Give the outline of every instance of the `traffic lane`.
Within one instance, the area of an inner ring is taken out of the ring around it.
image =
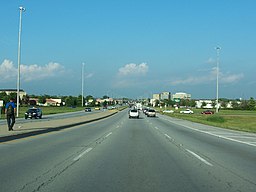
[[[208,162],[214,166],[218,166],[223,168],[228,172],[235,174],[244,179],[247,180],[256,186],[255,177],[256,179],[256,167],[255,163],[256,157],[256,147],[248,145],[233,141],[227,140],[217,136],[204,133],[178,125],[175,123],[171,123],[171,120],[167,121],[160,118],[149,118],[148,120],[152,127],[152,128],[157,130],[158,132],[167,137],[175,144],[180,146],[187,151],[192,152]],[[228,130],[225,131],[228,132]]]
[[[254,191],[248,183],[235,175],[228,173],[221,167],[216,166],[212,167],[201,162],[192,155],[178,146],[174,144],[167,138],[153,128],[151,123],[147,121],[145,117],[138,119],[128,119],[128,115],[120,124],[116,131],[107,134],[105,140],[99,145],[85,149],[76,159],[76,163],[66,172],[43,188],[42,191],[98,191],[110,192],[121,191],[139,192],[162,191],[192,191],[203,191],[233,191],[237,190],[246,191]]]
[[[161,114],[157,115],[161,118],[167,120],[165,121],[169,121],[174,124],[181,125],[187,128],[192,129],[197,131],[215,136],[232,141],[240,142],[241,143],[256,147],[256,135],[255,133],[251,133],[233,130],[221,128],[218,128],[213,126],[205,125],[193,122],[187,121],[180,119],[173,118],[165,115],[159,115]]]
[[[97,113],[104,112],[103,110],[93,110],[90,112],[80,111],[76,112],[66,113],[57,114],[49,115],[44,115],[43,118],[50,119],[58,119],[67,118],[81,116],[93,114],[93,113]]]
[[[0,144],[0,151],[1,155],[0,160],[0,191],[32,191],[40,187],[49,181],[50,178],[56,177],[64,171],[74,163],[73,159],[85,149],[89,146],[93,146],[99,144],[103,140],[106,133],[114,127],[118,126],[118,122],[122,116],[120,112],[110,118],[87,124],[82,126],[78,126],[71,129],[61,131],[14,141]]]

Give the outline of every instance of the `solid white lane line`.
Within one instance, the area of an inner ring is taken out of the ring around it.
[[[164,118],[163,119],[177,125],[182,126],[195,131],[203,133],[214,136],[220,138],[236,142],[252,146],[256,146],[256,145],[251,143],[252,142],[246,142],[235,139],[234,139],[220,135],[218,135],[208,131],[204,131],[199,129],[190,127],[191,126],[183,125],[179,124]]]
[[[77,161],[78,160],[83,156],[91,151],[93,148],[89,148],[87,149],[79,155],[73,159],[73,161]]]
[[[111,131],[110,133],[108,133],[105,137],[105,138],[109,137],[112,133]]]
[[[207,165],[212,166],[213,166],[213,165],[198,155],[192,151],[191,151],[187,149],[185,150],[201,161]]]
[[[172,139],[172,137],[171,137],[167,134],[165,134],[166,137],[170,139]]]

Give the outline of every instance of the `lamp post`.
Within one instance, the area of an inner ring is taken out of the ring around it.
[[[82,108],[84,105],[84,67],[85,63],[82,63]]]
[[[218,111],[219,105],[219,101],[218,103],[219,95],[219,61],[220,49],[221,49],[220,47],[216,47],[216,54],[217,58],[216,65],[217,65],[216,70],[216,113],[218,113],[219,109]]]
[[[19,19],[19,27],[18,42],[18,68],[17,83],[17,108],[16,112],[17,110],[17,115],[16,115],[18,118],[19,114],[19,104],[20,88],[20,63],[21,47],[21,38],[22,22],[22,12],[26,11],[25,10],[25,8],[21,6],[22,7],[19,7],[20,14]]]

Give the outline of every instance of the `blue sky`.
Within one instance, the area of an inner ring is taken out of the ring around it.
[[[68,0],[46,0],[42,1],[20,0],[0,1],[1,10],[0,15],[0,88],[16,88],[19,14],[19,6],[24,6],[27,10],[22,14],[21,63],[21,86],[28,94],[71,95],[81,95],[82,63],[85,62],[84,85],[84,95],[103,96],[136,98],[149,97],[154,93],[159,93],[164,91],[177,92],[186,92],[192,94],[192,98],[216,98],[216,52],[215,47],[220,46],[219,91],[219,97],[232,98],[243,98],[256,97],[256,81],[255,77],[256,53],[256,1],[252,0],[115,0]]]

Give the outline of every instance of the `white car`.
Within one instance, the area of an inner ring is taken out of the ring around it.
[[[191,110],[189,109],[185,109],[187,110],[180,111],[180,113],[187,114],[191,114],[195,113]]]
[[[129,118],[139,118],[139,111],[136,109],[131,109],[129,112]]]
[[[163,113],[174,113],[174,111],[172,110],[164,110]]]
[[[153,109],[149,109],[147,113],[147,117],[156,117],[156,111]]]

